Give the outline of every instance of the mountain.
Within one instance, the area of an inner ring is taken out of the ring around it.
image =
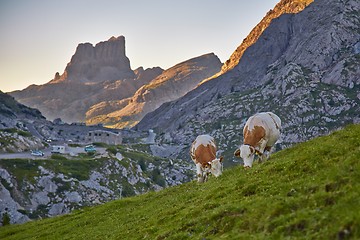
[[[152,111],[159,107],[164,103],[180,98],[188,92],[196,87],[202,80],[211,76],[220,70],[221,63],[217,56],[211,53],[188,60],[178,64],[168,69],[147,84],[139,88],[132,97],[119,102],[114,106],[114,111],[102,116],[97,115],[92,119],[87,119],[87,124],[93,124],[102,123],[106,125],[111,125],[116,128],[130,127],[139,122],[147,113]]]
[[[23,90],[9,93],[23,104],[39,109],[47,119],[52,120],[59,118],[68,123],[77,122],[85,122],[89,124],[96,124],[100,123],[109,125],[113,127],[120,127],[131,126],[138,122],[147,113],[155,109],[163,103],[180,97],[195,87],[200,81],[213,75],[220,70],[221,64],[218,58],[213,54],[209,54],[185,61],[169,69],[163,74],[164,70],[159,67],[150,68],[145,70],[141,67],[133,71],[130,67],[130,61],[125,54],[125,40],[123,36],[111,37],[108,41],[100,42],[94,46],[89,43],[79,44],[71,60],[67,65],[63,74],[56,73],[54,79],[47,83],[39,86],[32,85]],[[149,89],[145,85],[150,84],[158,96],[151,96],[151,102],[137,102],[144,89]],[[168,91],[164,96],[158,94],[164,90]],[[171,88],[176,86],[176,90]],[[159,90],[154,89],[159,86]]]
[[[239,166],[225,170],[219,178],[210,177],[209,181],[201,185],[194,181],[160,191],[114,201],[99,206],[83,209],[61,217],[36,221],[0,228],[0,239],[16,239],[148,239],[360,239],[360,208],[359,202],[360,182],[359,141],[360,125],[353,125],[324,137],[314,139],[279,152],[272,155],[269,161],[260,164],[256,162],[251,170]]]
[[[102,102],[125,99],[132,96],[138,88],[146,84],[154,78],[161,74],[163,70],[159,68],[144,69],[140,68],[134,71],[130,67],[130,62],[125,53],[125,39],[122,35],[117,38],[113,37],[106,41],[98,43],[94,46],[89,43],[79,44],[71,60],[67,65],[63,74],[56,73],[54,79],[47,83],[42,85],[32,85],[23,90],[9,93],[18,101],[23,104],[40,110],[47,119],[53,120],[59,117],[66,122],[84,122],[87,111],[94,105]]]
[[[0,152],[13,152],[24,151],[24,150],[40,148],[44,146],[41,141],[41,137],[34,128],[34,125],[38,124],[42,124],[46,121],[44,116],[36,109],[30,108],[23,105],[19,103],[11,96],[7,94],[0,91]]]
[[[324,134],[347,124],[360,122],[360,77],[360,18],[359,1],[317,0],[297,14],[284,14],[272,20],[270,24],[262,33],[256,42],[245,50],[236,66],[217,77],[205,82],[181,98],[163,105],[153,112],[146,115],[135,128],[139,130],[154,129],[158,136],[157,142],[173,142],[188,146],[197,135],[205,133],[212,134],[219,143],[220,148],[228,158],[228,163],[233,161],[232,151],[241,143],[243,126],[248,117],[259,111],[272,111],[279,115],[283,123],[281,148]],[[287,6],[293,1],[281,1],[277,6]],[[183,156],[189,156],[185,148]]]
[[[311,3],[314,1],[312,0],[283,0],[278,3],[274,8],[274,9],[269,11],[266,15],[260,22],[260,23],[255,26],[247,37],[243,41],[241,45],[236,49],[230,57],[224,64],[219,74],[222,74],[231,69],[237,66],[240,60],[246,49],[252,45],[256,42],[263,32],[270,24],[272,20],[284,14],[298,13]]]
[[[85,43],[79,44],[74,55],[72,57],[70,62],[68,63],[64,72],[61,76],[55,78],[52,83],[67,81],[69,82],[96,83],[102,82],[108,80],[114,80],[132,78],[136,77],[130,66],[130,62],[125,53],[125,36],[120,36],[118,37],[111,37],[108,41],[100,42],[94,46],[89,43]]]
[[[87,126],[84,124],[67,124],[61,121],[61,119],[55,119],[53,122],[46,120],[39,110],[31,108],[19,103],[10,95],[0,91],[0,153],[23,153],[26,155],[31,150],[45,149],[49,146],[44,140],[52,140],[52,144],[62,144],[70,142],[78,144],[86,144],[89,131],[101,130],[104,131],[112,131],[120,134],[125,138],[131,139],[143,137],[143,134],[134,133],[133,131],[111,130],[100,125],[92,126]],[[19,157],[25,155],[18,155]]]
[[[106,99],[105,96],[110,93],[111,89],[119,89],[117,88],[131,89],[131,92],[134,92],[135,89],[140,89],[141,85],[149,82],[161,74],[164,70],[159,67],[149,68],[144,70],[143,67],[139,67],[138,69],[134,70],[136,77],[135,81],[131,82],[132,81],[127,81],[127,85],[122,81],[117,81],[114,83],[106,86],[105,94],[103,99]],[[104,118],[102,121],[98,121],[102,116],[107,114],[118,110],[124,107],[124,103],[128,102],[130,96],[128,97],[117,101],[115,96],[112,100],[105,100],[97,103],[91,106],[86,112],[85,117],[86,123],[91,125],[101,123],[107,123]]]
[[[45,118],[41,113],[41,112],[36,109],[30,108],[24,105],[17,102],[13,97],[8,94],[4,93],[0,90],[0,127],[1,129],[6,128],[12,128],[17,126],[15,125],[21,125],[21,123],[17,122],[17,120],[21,121],[28,120],[36,120],[45,119]]]

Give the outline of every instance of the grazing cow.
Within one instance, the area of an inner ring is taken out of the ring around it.
[[[271,151],[270,151],[280,137],[281,124],[281,120],[278,116],[271,112],[262,112],[254,115],[249,118],[246,123],[243,130],[244,142],[233,154],[237,157],[241,157],[244,161],[244,167],[252,167],[255,153],[259,156],[260,162],[267,159],[270,155]],[[265,151],[269,152],[266,156],[264,152]]]
[[[222,174],[222,165],[223,157],[216,158],[216,145],[213,137],[206,135],[199,135],[192,144],[190,151],[190,155],[196,166],[198,182],[203,182],[207,181],[208,176],[211,172],[216,178]]]

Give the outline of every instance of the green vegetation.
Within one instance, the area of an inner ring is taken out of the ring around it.
[[[228,169],[218,178],[212,178],[206,183],[200,184],[195,181],[160,191],[114,201],[100,206],[86,208],[67,215],[27,223],[20,225],[11,225],[0,228],[0,239],[285,239],[360,239],[360,125],[351,125],[343,130],[324,137],[318,138],[274,154],[269,161],[262,164],[255,164],[253,168],[246,170],[239,166]]]
[[[10,148],[16,140],[16,134],[20,136],[22,136],[28,138],[32,137],[31,133],[27,131],[20,130],[16,128],[9,128],[5,129],[0,129],[0,146],[7,152],[13,152]]]
[[[17,134],[16,133],[21,136],[26,137],[30,137],[32,136],[30,132],[21,130],[14,128],[8,128],[6,129],[0,129],[0,131],[13,134]]]
[[[2,224],[3,226],[10,225],[10,218],[8,213],[6,212],[2,214]]]
[[[71,177],[77,178],[79,181],[88,179],[91,171],[94,169],[103,165],[103,161],[101,159],[97,160],[69,160],[58,154],[53,154],[52,158],[56,160],[36,160],[36,161],[28,159],[4,159],[0,160],[0,167],[5,169],[15,176],[19,183],[23,183],[23,180],[28,180],[33,183],[34,183],[36,177],[40,175],[39,167],[41,166],[47,169],[57,173],[63,173]]]
[[[131,144],[131,148],[137,151],[142,152],[148,153],[152,154],[151,153],[150,145],[148,144]]]

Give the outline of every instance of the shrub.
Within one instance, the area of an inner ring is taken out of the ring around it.
[[[106,149],[107,151],[107,152],[114,154],[112,155],[116,155],[117,151],[117,148],[115,146],[111,146]]]
[[[138,163],[140,166],[142,170],[142,171],[146,171],[147,169],[145,162],[143,159],[140,159],[138,162]]]
[[[165,187],[165,181],[161,174],[159,169],[157,168],[156,168],[151,172],[151,176],[150,176],[153,181],[160,186]]]
[[[6,212],[5,212],[2,217],[2,224],[3,226],[10,225],[10,217],[8,213]]]

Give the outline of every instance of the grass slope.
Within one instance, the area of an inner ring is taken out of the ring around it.
[[[277,239],[282,238],[295,239],[360,239],[360,125],[352,125],[328,136],[318,138],[274,154],[269,161],[262,164],[255,164],[252,169],[246,170],[239,166],[226,170],[222,176],[216,179],[212,177],[206,184],[199,184],[195,181],[160,191],[115,201],[100,206],[88,208],[66,215],[19,225],[0,227],[0,239]]]

